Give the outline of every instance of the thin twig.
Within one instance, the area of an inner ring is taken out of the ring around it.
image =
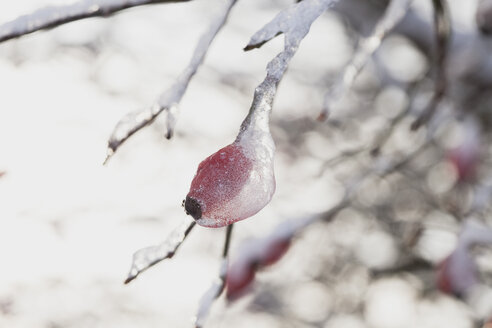
[[[333,107],[346,93],[354,83],[355,79],[370,57],[379,47],[382,40],[390,30],[392,30],[395,26],[405,15],[412,0],[392,0],[389,4],[382,18],[377,23],[371,35],[365,38],[361,39],[353,57],[338,77],[332,89],[325,95],[323,108],[317,120],[324,121],[328,116],[330,111]]]
[[[359,155],[367,150],[367,147],[363,146],[361,146],[356,148],[347,150],[343,150],[335,156],[331,158],[326,160],[321,167],[317,175],[317,176],[321,176],[328,168],[333,169],[338,165],[345,163],[346,161],[351,159]]]
[[[394,267],[381,269],[373,269],[372,274],[374,278],[378,278],[384,276],[388,276],[397,274],[402,273],[413,273],[424,270],[430,270],[434,268],[434,265],[426,259],[413,257],[404,262],[400,263]]]
[[[181,73],[172,86],[160,95],[157,101],[151,106],[142,110],[132,112],[124,116],[116,125],[108,141],[108,145],[107,156],[104,162],[105,164],[109,159],[124,142],[134,134],[144,127],[151,123],[164,111],[168,111],[167,126],[167,132],[166,136],[168,139],[172,137],[174,129],[177,107],[187,89],[189,83],[203,62],[212,42],[226,21],[229,14],[236,0],[228,0],[218,15],[212,19],[212,23],[207,30],[201,37],[195,49],[191,59],[188,65]]]
[[[407,115],[410,110],[411,106],[409,106],[390,121],[389,127],[385,129],[378,135],[377,139],[371,149],[370,154],[373,156],[377,156],[380,154],[381,150],[389,140],[394,131],[396,127]]]
[[[24,15],[4,24],[0,25],[0,42],[2,42],[44,29],[48,29],[78,20],[94,17],[106,17],[122,10],[138,6],[161,3],[180,2],[190,1],[188,0],[82,0],[68,5],[54,6],[50,6],[39,9],[30,14]]]
[[[127,278],[124,283],[127,284],[136,278],[141,273],[151,267],[164,260],[165,259],[172,258],[182,243],[186,238],[196,224],[196,222],[188,220],[184,222],[172,232],[164,242],[158,245],[148,247],[141,249],[134,253],[131,268]]]
[[[377,175],[377,176],[382,177],[386,176],[398,170],[424,151],[430,144],[430,142],[426,142],[416,149],[400,159],[387,164],[383,159],[376,160],[373,166],[369,168],[365,171],[349,180],[345,185],[345,191],[344,195],[340,201],[330,209],[321,214],[318,219],[313,219],[313,222],[319,219],[324,222],[329,222],[342,210],[350,206],[352,202],[351,199],[354,194],[358,191],[363,182],[370,177]]]
[[[415,120],[411,126],[411,130],[416,130],[431,119],[445,94],[447,88],[446,67],[446,62],[449,42],[451,35],[451,21],[448,9],[445,0],[433,0],[434,14],[434,28],[436,44],[435,55],[435,63],[436,71],[434,91],[433,95],[428,105],[422,112],[419,117]]]
[[[211,308],[215,300],[223,293],[227,276],[228,262],[228,255],[232,233],[233,227],[233,223],[232,225],[227,226],[220,270],[219,275],[216,279],[212,285],[202,297],[200,301],[199,309],[198,309],[195,321],[195,327],[200,328],[204,326],[205,322],[208,317]]]

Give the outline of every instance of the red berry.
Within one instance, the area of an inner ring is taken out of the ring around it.
[[[474,148],[466,148],[466,146],[461,146],[449,152],[448,158],[455,170],[459,181],[467,181],[471,180],[476,177],[478,162],[479,164],[479,154],[478,149]]]
[[[273,172],[273,151],[269,152],[261,143],[248,142],[243,138],[242,141],[237,141],[221,149],[201,162],[196,173],[185,201],[185,209],[188,214],[192,215],[199,225],[210,227],[221,227],[252,216],[268,204],[275,190],[275,182]]]
[[[448,152],[447,157],[448,161],[453,165],[459,182],[463,182],[472,180],[476,177],[481,155],[480,129],[478,125],[474,120],[464,121],[462,129],[463,133],[462,139],[458,146]]]
[[[243,295],[249,288],[255,277],[256,271],[256,264],[252,262],[248,261],[244,261],[240,263],[235,263],[229,267],[226,280],[226,296],[227,300],[231,301],[235,300]]]
[[[439,264],[437,268],[436,281],[436,282],[438,289],[444,293],[448,294],[452,294],[453,293],[452,289],[452,285],[448,272],[448,267],[447,269],[448,263],[448,258],[447,258]]]
[[[267,266],[275,264],[279,260],[283,257],[283,256],[288,250],[290,246],[290,242],[291,242],[290,238],[283,238],[281,239],[277,239],[271,240],[265,248],[264,252],[261,256],[261,266]]]

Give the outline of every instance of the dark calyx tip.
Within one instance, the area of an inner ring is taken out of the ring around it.
[[[185,202],[185,209],[186,213],[190,215],[196,220],[200,219],[202,216],[202,212],[201,207],[198,201],[195,199],[191,197],[187,196]]]

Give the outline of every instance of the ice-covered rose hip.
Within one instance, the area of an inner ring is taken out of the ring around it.
[[[275,182],[273,164],[274,151],[275,147],[269,130],[268,121],[269,110],[265,111],[251,111],[242,124],[239,134],[233,143],[221,149],[204,160],[199,165],[184,204],[186,212],[194,218],[199,225],[209,227],[222,227],[254,215],[269,203],[275,190]]]
[[[267,236],[260,238],[255,238],[247,241],[242,244],[238,252],[238,256],[230,263],[227,274],[226,285],[226,297],[228,301],[233,301],[239,298],[249,290],[253,283],[257,271],[265,268],[274,264],[282,258],[288,250],[296,234],[302,230],[307,225],[312,222],[312,217],[307,217],[292,221],[284,221],[275,227],[273,231]]]

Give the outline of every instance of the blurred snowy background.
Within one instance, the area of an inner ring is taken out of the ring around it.
[[[0,171],[5,172],[0,181],[0,327],[190,327],[199,300],[217,274],[224,230],[196,227],[174,258],[158,265],[128,285],[123,285],[134,250],[159,242],[186,217],[181,205],[200,160],[232,141],[250,105],[255,86],[265,77],[265,66],[283,47],[281,37],[258,49],[246,53],[242,49],[253,34],[293,0],[258,0],[238,1],[181,102],[175,138],[166,141],[164,124],[160,121],[131,138],[104,168],[107,139],[117,121],[127,112],[150,105],[163,90],[168,87],[187,64],[198,39],[222,3],[218,0],[198,0],[187,3],[155,5],[127,10],[105,19],[88,19],[0,44]],[[340,328],[473,327],[473,313],[463,302],[440,293],[425,294],[433,280],[430,269],[421,275],[410,273],[383,274],[403,256],[398,246],[403,235],[388,230],[391,225],[362,207],[343,210],[331,224],[315,224],[306,230],[281,262],[258,275],[254,290],[247,297],[227,307],[222,299],[215,304],[208,327],[335,327]],[[280,88],[275,102],[272,131],[278,149],[275,165],[278,189],[270,205],[253,217],[235,225],[231,256],[243,240],[269,232],[279,221],[325,210],[342,198],[342,180],[360,167],[360,160],[349,160],[333,171],[324,164],[342,150],[355,149],[373,139],[374,132],[405,109],[410,101],[406,86],[421,80],[429,72],[429,57],[400,34],[387,37],[373,62],[369,62],[356,82],[357,101],[348,99],[341,111],[342,130],[316,121],[326,91],[352,55],[358,34],[345,16],[330,11],[317,20],[293,60]],[[398,190],[400,221],[425,220],[446,226],[448,230],[430,229],[420,240],[418,253],[433,263],[440,261],[453,249],[459,224],[445,212],[420,210],[421,195],[411,188]],[[454,27],[459,33],[476,35],[475,16],[476,1],[450,0]],[[60,0],[0,1],[0,22],[5,22],[44,5],[68,3]],[[384,202],[394,191],[395,179],[371,181],[358,197],[367,207]],[[423,142],[422,131],[411,133],[408,129],[412,119],[403,120],[399,131],[386,146],[396,153],[413,149]],[[440,165],[426,179],[437,194],[449,189],[447,171]],[[414,13],[430,24],[432,15],[429,1],[419,0],[412,6]],[[441,138],[455,140],[458,129],[452,123]],[[492,299],[479,302],[482,313],[491,307]],[[483,256],[484,267],[492,271],[491,255]],[[384,1],[366,1],[382,12]],[[360,12],[361,26],[371,16]],[[381,210],[381,216],[394,215]]]

